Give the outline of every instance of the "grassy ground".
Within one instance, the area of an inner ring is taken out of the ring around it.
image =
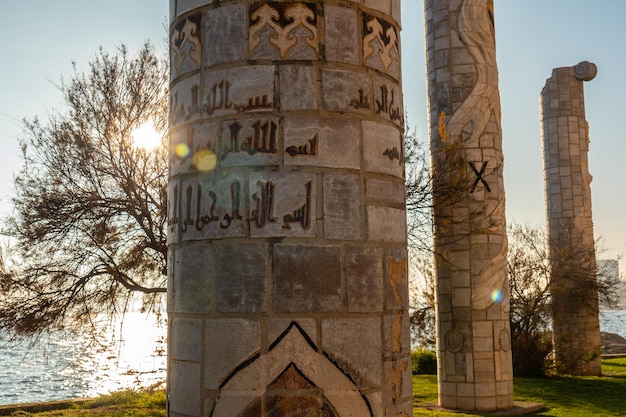
[[[568,417],[607,416],[626,416],[626,358],[606,360],[602,363],[603,377],[528,379],[516,378],[514,383],[515,401],[540,402],[546,404],[547,410],[534,415],[541,416]],[[75,405],[67,409],[41,412],[15,411],[12,415],[17,417],[24,416],[49,417],[55,416],[70,417],[164,417],[166,405],[165,392],[161,390],[139,392],[133,391],[119,392]],[[450,417],[462,417],[471,415],[460,413],[452,413],[428,410],[418,406],[437,402],[437,389],[436,376],[430,375],[413,376],[413,396],[415,408],[413,416]]]
[[[548,409],[535,415],[540,416],[568,417],[607,416],[626,416],[626,358],[605,360],[602,363],[603,377],[583,377],[571,378],[567,377],[536,379],[516,378],[514,382],[515,401],[544,403]],[[420,375],[413,378],[414,409],[414,416],[456,417],[469,416],[469,414],[437,412],[419,408],[419,405],[437,402],[437,393],[436,376]]]

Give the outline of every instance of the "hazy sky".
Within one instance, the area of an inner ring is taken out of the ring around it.
[[[589,159],[590,171],[593,176],[592,189],[595,236],[604,238],[607,251],[604,257],[616,257],[624,252],[626,241],[626,152],[626,135],[620,124],[626,117],[626,0],[495,0],[497,55],[499,68],[505,165],[504,169],[508,220],[544,225],[545,218],[538,96],[553,68],[574,65],[583,60],[594,62],[599,69],[597,79],[585,84],[586,104],[591,140]],[[100,46],[111,51],[123,41],[134,51],[148,38],[157,48],[164,48],[169,7],[167,0],[105,0],[95,1],[73,0],[0,0],[0,145],[0,212],[7,212],[12,191],[12,176],[20,166],[17,139],[21,131],[20,120],[24,117],[45,116],[61,104],[61,95],[53,84],[72,73],[71,61],[75,60],[79,66],[85,66]],[[421,138],[427,142],[423,0],[402,0],[403,25],[402,40],[404,98],[410,124],[415,126]]]

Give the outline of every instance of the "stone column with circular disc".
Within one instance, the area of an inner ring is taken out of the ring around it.
[[[502,170],[503,163],[500,103],[495,48],[493,0],[425,0],[428,92],[433,179],[436,267],[436,309],[439,403],[442,407],[454,409],[488,411],[507,409],[513,406],[512,372],[507,271],[507,243],[505,213],[505,195]]]
[[[404,118],[400,66],[400,0],[320,0],[298,1],[212,0],[170,0],[171,92],[170,112],[169,253],[168,311],[169,315],[168,373],[169,415],[176,416],[246,417],[308,415],[346,417],[408,417],[412,415],[403,144]]]
[[[540,101],[547,224],[551,262],[551,288],[553,319],[553,337],[556,366],[559,372],[576,375],[601,375],[601,370],[599,313],[590,183],[592,178],[588,168],[589,135],[585,112],[583,82],[594,79],[598,71],[594,64],[584,61],[575,66],[556,68],[541,92]]]

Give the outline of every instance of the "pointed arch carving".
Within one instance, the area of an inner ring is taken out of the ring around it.
[[[316,347],[315,343],[296,322],[292,322],[287,328],[270,346],[266,354],[256,353],[231,372],[220,385],[220,393],[210,417],[229,417],[236,416],[249,417],[260,405],[259,399],[270,396],[272,387],[279,383],[284,384],[284,376],[287,374],[295,388],[319,393],[319,407],[330,417],[372,416],[371,407],[352,379]],[[257,388],[250,389],[250,378],[261,378]],[[277,399],[272,405],[278,404]]]

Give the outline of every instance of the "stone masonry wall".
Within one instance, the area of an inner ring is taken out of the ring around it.
[[[487,411],[513,407],[512,366],[509,315],[509,297],[506,260],[507,244],[504,202],[503,164],[498,77],[495,55],[495,37],[493,0],[425,0],[427,63],[431,150],[434,171],[436,282],[436,307],[439,404],[444,408]]]
[[[578,375],[600,375],[600,344],[599,313],[596,278],[595,244],[593,230],[590,183],[592,178],[588,169],[589,134],[585,114],[583,81],[591,81],[598,71],[595,65],[586,61],[574,66],[554,69],[541,93],[540,99],[547,225],[551,256],[554,342],[557,367],[561,372]]]
[[[168,392],[170,415],[228,417],[309,415],[393,417],[412,416],[403,141],[404,118],[400,68],[400,0],[312,0],[308,1],[170,0],[171,81],[169,217],[169,267],[168,300],[169,325]]]

